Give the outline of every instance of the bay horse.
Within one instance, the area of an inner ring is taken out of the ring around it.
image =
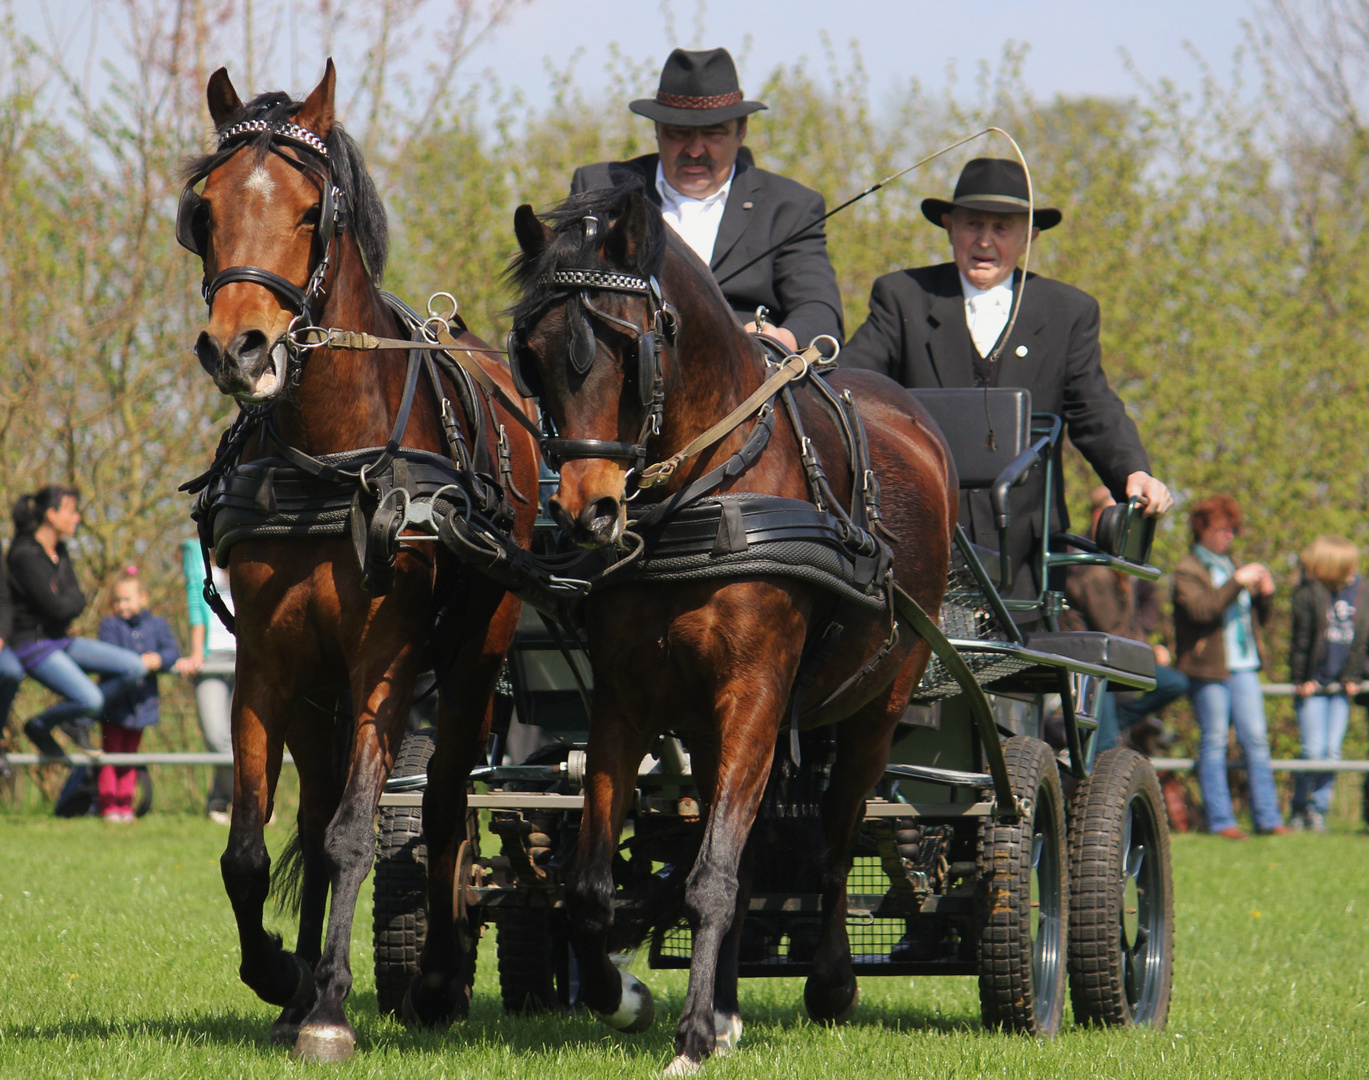
[[[324,1061],[348,1058],[356,1040],[343,1006],[352,984],[349,955],[354,908],[375,854],[374,815],[404,730],[416,675],[432,664],[440,687],[437,729],[424,802],[430,881],[428,936],[406,1007],[407,1018],[435,1024],[465,1014],[473,961],[458,950],[453,922],[453,872],[467,812],[466,775],[484,753],[495,684],[516,627],[520,604],[499,586],[460,567],[439,545],[401,539],[388,593],[369,594],[356,553],[347,537],[265,537],[234,542],[228,557],[238,645],[232,716],[235,786],[230,833],[220,865],[240,934],[241,979],[264,1000],[283,1009],[272,1036],[294,1043],[294,1056]],[[209,316],[194,351],[220,391],[237,399],[260,423],[242,445],[240,461],[315,461],[330,454],[341,491],[368,480],[336,463],[350,450],[402,443],[397,460],[447,461],[460,440],[473,458],[491,461],[501,451],[512,491],[537,491],[537,447],[527,432],[488,400],[478,428],[447,372],[416,383],[407,351],[294,350],[291,331],[300,321],[393,339],[410,336],[377,287],[387,256],[386,214],[355,144],[334,118],[335,69],[329,59],[323,79],[303,102],[272,92],[243,104],[223,68],[210,77],[206,95],[219,140],[219,151],[188,163],[177,236],[203,259]],[[298,770],[299,936],[293,954],[262,923],[272,875],[263,833],[287,747]],[[528,545],[536,504],[509,503],[513,539]],[[511,386],[506,365],[484,358],[480,365],[503,387]],[[472,351],[485,346],[463,330],[458,342]],[[334,747],[350,747],[339,764]]]
[[[647,987],[611,963],[607,950],[613,915],[612,859],[643,756],[662,731],[680,732],[690,744],[694,777],[707,808],[701,846],[685,885],[685,911],[694,933],[689,985],[667,1075],[685,1075],[740,1036],[736,952],[748,899],[739,885],[739,867],[803,660],[839,603],[830,592],[794,577],[752,574],[742,579],[627,583],[591,591],[583,614],[594,679],[585,803],[576,856],[566,884],[569,920],[581,969],[581,999],[613,1028],[643,1031],[654,1013]],[[548,509],[574,541],[585,547],[614,545],[639,515],[644,458],[669,459],[754,394],[769,375],[761,345],[742,330],[708,270],[635,187],[576,195],[541,219],[525,204],[514,217],[521,252],[509,272],[524,294],[515,307],[509,355],[515,380],[539,399],[556,430],[547,451],[561,458],[559,484]],[[843,630],[804,694],[803,729],[835,723],[835,758],[822,809],[826,845],[821,934],[803,996],[815,1020],[840,1023],[852,1014],[858,995],[846,930],[846,883],[866,798],[883,775],[896,725],[930,657],[929,645],[907,629],[891,644],[891,613],[867,609],[842,614]],[[851,394],[867,429],[871,468],[883,484],[883,520],[891,541],[894,579],[935,619],[945,590],[957,504],[957,477],[943,436],[909,392],[880,374],[836,371],[831,384]],[[774,433],[757,460],[730,469],[712,491],[809,499],[805,449],[816,450],[837,502],[848,505],[854,484],[837,421],[813,388],[794,382],[802,437],[783,408],[769,414]],[[654,494],[679,499],[721,465],[741,460],[762,419],[750,420],[690,459]],[[656,371],[642,357],[660,346]]]

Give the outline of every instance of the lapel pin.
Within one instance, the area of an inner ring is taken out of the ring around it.
[[[1019,345],[1015,351],[1015,355],[1019,357],[1025,357],[1028,353],[1028,348],[1024,345]]]
[[[747,210],[753,209],[754,203],[750,201],[747,201],[742,204],[742,209]]]

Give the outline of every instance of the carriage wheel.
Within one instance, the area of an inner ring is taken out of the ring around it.
[[[1071,905],[1068,951],[1071,998],[1076,1021],[1114,1026],[1163,1026],[1167,1019],[1173,975],[1173,895],[1168,830],[1163,795],[1151,764],[1130,749],[1115,748],[1099,756],[1090,775],[1077,794],[1070,833]]]
[[[397,1015],[409,984],[418,971],[418,960],[426,935],[427,850],[422,834],[422,808],[382,806],[379,811],[376,863],[374,868],[373,907],[374,963],[378,1009],[381,1015]],[[391,776],[402,777],[424,774],[433,749],[433,731],[427,728],[404,737]]]
[[[1065,991],[1065,955],[1069,918],[1064,802],[1056,761],[1047,743],[1030,737],[1014,737],[1004,742],[1004,752],[1014,793],[1026,803],[1026,817],[1016,825],[986,818],[980,828],[979,869],[979,983],[982,1018],[987,1026],[1033,1035],[1052,1036],[1058,1032],[1062,1019]]]

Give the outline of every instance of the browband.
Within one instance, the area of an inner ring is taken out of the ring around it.
[[[266,133],[300,144],[327,158],[328,152],[325,142],[314,133],[298,125],[291,123],[274,123],[261,119],[242,121],[226,129],[219,136],[219,145],[221,149],[228,143],[247,136]]]

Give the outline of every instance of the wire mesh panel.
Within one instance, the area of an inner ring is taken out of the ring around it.
[[[991,642],[1008,642],[1010,638],[994,606],[986,594],[960,545],[952,544],[947,586],[940,615],[940,626],[948,638]],[[996,653],[965,650],[961,655],[978,683],[986,685],[1031,666],[1031,661]],[[926,703],[960,695],[962,689],[938,657],[933,656],[911,699],[912,703]]]

